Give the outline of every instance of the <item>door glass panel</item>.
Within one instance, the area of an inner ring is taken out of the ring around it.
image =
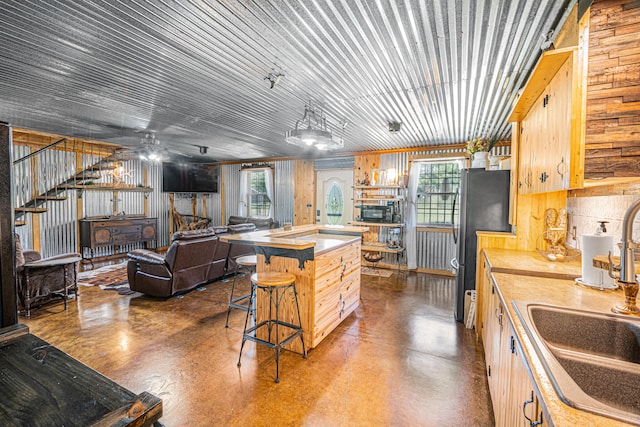
[[[335,182],[330,185],[329,189],[326,194],[326,212],[328,223],[331,225],[335,225],[340,224],[341,219],[343,215],[344,209],[344,204],[343,193],[339,185],[338,186]]]

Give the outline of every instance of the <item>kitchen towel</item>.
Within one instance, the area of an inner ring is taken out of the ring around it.
[[[593,258],[597,255],[608,255],[613,248],[613,237],[608,235],[582,235],[582,282],[588,285],[610,287],[614,285],[614,280],[609,276],[608,271],[593,266]]]

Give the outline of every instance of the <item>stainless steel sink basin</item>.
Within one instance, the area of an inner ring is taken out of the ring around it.
[[[548,374],[559,397],[567,404],[576,408],[635,424],[640,424],[640,319],[613,314],[585,311],[543,304],[514,301],[514,306]]]

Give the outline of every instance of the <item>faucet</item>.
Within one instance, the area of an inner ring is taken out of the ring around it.
[[[633,223],[640,209],[640,199],[631,205],[626,212],[623,220],[622,241],[620,261],[620,270],[619,277],[615,277],[613,273],[613,263],[611,257],[611,252],[609,252],[609,273],[612,278],[616,279],[617,284],[623,288],[625,296],[625,300],[624,304],[615,305],[611,310],[616,313],[636,316],[640,316],[640,310],[636,304],[636,299],[638,291],[638,282],[636,279],[634,260],[635,244],[632,239],[632,233]]]

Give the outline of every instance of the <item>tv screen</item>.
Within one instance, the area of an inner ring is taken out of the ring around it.
[[[178,193],[218,193],[219,169],[219,165],[215,165],[203,163],[168,163],[164,162],[162,166],[163,184],[163,192]]]

